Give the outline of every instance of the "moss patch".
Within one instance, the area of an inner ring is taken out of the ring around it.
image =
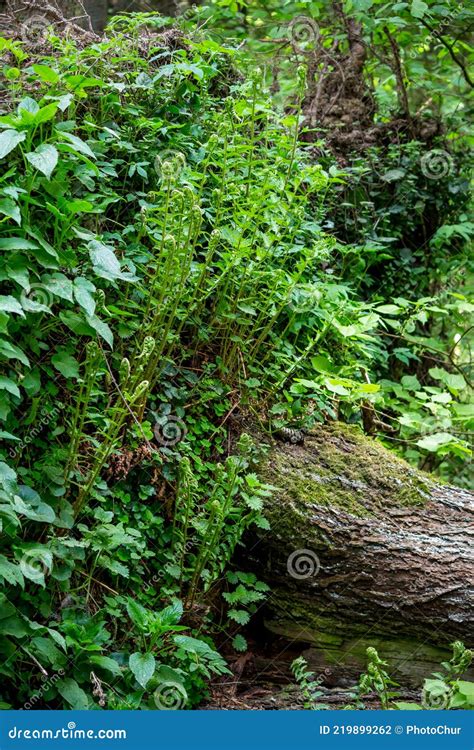
[[[393,508],[407,508],[425,505],[429,498],[431,483],[429,477],[417,471],[391,453],[376,440],[366,437],[358,428],[340,424],[319,427],[307,436],[303,447],[280,444],[275,445],[262,468],[262,474],[284,492],[284,496],[296,504],[313,505],[339,509],[358,517],[376,515],[377,511],[388,505]]]

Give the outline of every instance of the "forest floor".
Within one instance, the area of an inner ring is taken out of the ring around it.
[[[234,676],[223,677],[214,681],[211,687],[211,698],[201,708],[209,710],[304,710],[304,698],[293,677],[290,666],[295,655],[301,653],[301,643],[296,651],[289,643],[282,647],[281,641],[271,644],[253,643],[247,653],[228,662]],[[353,682],[341,667],[339,671],[327,670],[327,674],[320,675],[322,682],[319,689],[322,694],[319,700],[331,709],[342,709],[352,703]],[[372,693],[364,697],[364,706],[366,710],[381,710],[379,695]],[[399,700],[416,702],[419,696],[419,690],[400,690]]]

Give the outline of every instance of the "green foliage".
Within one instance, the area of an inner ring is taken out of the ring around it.
[[[472,663],[472,651],[466,648],[462,642],[457,641],[452,644],[453,654],[450,660],[441,664],[442,672],[433,673],[432,677],[424,680],[421,704],[404,703],[400,702],[395,703],[396,708],[404,710],[421,709],[431,710],[466,709],[474,710],[474,683],[460,679]]]
[[[326,704],[319,702],[319,698],[323,695],[322,691],[318,689],[321,683],[321,679],[315,679],[314,672],[308,670],[308,666],[304,657],[299,657],[292,662],[291,668],[297,684],[304,698],[304,708],[311,710],[322,710],[330,708]]]
[[[462,642],[457,641],[452,644],[453,654],[449,662],[443,662],[441,666],[443,671],[425,679],[421,695],[421,703],[407,703],[399,700],[398,684],[391,679],[388,670],[388,663],[380,658],[376,650],[371,647],[367,648],[367,670],[360,678],[358,684],[352,693],[354,703],[347,708],[364,708],[363,697],[372,692],[377,695],[382,709],[417,710],[443,710],[461,708],[466,709],[474,707],[473,698],[474,684],[460,679],[472,663],[472,652],[466,648]]]
[[[25,51],[19,41],[0,39],[3,73],[0,124],[0,419],[0,539],[2,702],[16,708],[29,703],[66,708],[141,708],[192,707],[206,696],[208,679],[227,670],[213,643],[230,636],[237,652],[248,648],[241,630],[264,602],[268,588],[250,573],[234,569],[234,553],[251,527],[268,528],[263,506],[271,489],[254,473],[262,448],[243,432],[243,423],[259,427],[310,426],[331,417],[362,422],[363,412],[375,411],[375,431],[398,444],[409,458],[449,477],[468,457],[466,434],[471,427],[466,313],[472,312],[463,274],[466,241],[473,235],[466,208],[463,147],[456,151],[459,168],[437,190],[422,176],[414,143],[390,149],[379,177],[364,162],[342,169],[321,145],[321,159],[299,140],[307,73],[305,55],[294,49],[281,61],[282,90],[268,89],[267,40],[288,51],[287,26],[297,13],[311,14],[320,21],[326,46],[344,41],[342,31],[326,25],[328,4],[299,2],[279,4],[219,2],[195,12],[208,22],[209,31],[197,29],[190,13],[171,31],[167,20],[150,13],[115,17],[106,38],[82,48],[71,38],[50,37],[46,50]],[[462,69],[436,46],[435,63],[417,19],[428,17],[423,2],[386,17],[385,4],[352,4],[379,45],[385,23],[400,31],[402,41],[420,33],[419,75],[437,108],[456,125],[451,99],[441,95],[441,81],[456,68],[456,90],[462,86]],[[410,226],[412,206],[423,217],[447,203],[449,210],[429,237],[430,259]],[[376,90],[386,113],[396,103],[396,81],[392,74]],[[295,667],[309,705],[317,697],[303,663]],[[374,663],[371,679],[384,682],[382,662]],[[245,34],[249,43],[240,51],[239,35]],[[269,31],[267,22],[277,10],[277,21]],[[216,23],[228,41],[215,38]],[[403,170],[403,190],[394,190]]]
[[[390,706],[390,701],[398,694],[392,689],[398,685],[390,677],[386,669],[388,663],[380,658],[375,648],[369,647],[367,650],[367,668],[365,673],[361,675],[355,694],[359,699],[368,693],[372,692],[376,693],[380,701],[381,708],[386,711]]]

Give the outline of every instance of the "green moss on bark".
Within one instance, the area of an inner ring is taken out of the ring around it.
[[[385,506],[405,508],[423,506],[429,497],[430,479],[391,453],[378,442],[365,436],[358,428],[340,424],[319,427],[307,436],[304,446],[275,445],[261,471],[270,481],[278,486],[289,500],[298,505],[316,505],[329,508],[339,509],[358,517],[366,517],[376,514],[378,510]]]

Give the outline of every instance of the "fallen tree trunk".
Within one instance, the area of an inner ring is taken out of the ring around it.
[[[311,645],[310,660],[316,668],[339,664],[356,675],[364,664],[365,648],[372,644],[393,663],[396,672],[417,682],[447,656],[443,648],[457,638],[468,644],[473,642],[474,626],[472,615],[474,602],[473,575],[474,504],[472,492],[441,485],[416,470],[357,429],[342,425],[322,426],[304,438],[304,445],[274,444],[260,473],[277,488],[266,505],[266,515],[272,528],[249,549],[253,566],[272,588],[265,626],[275,634]]]

